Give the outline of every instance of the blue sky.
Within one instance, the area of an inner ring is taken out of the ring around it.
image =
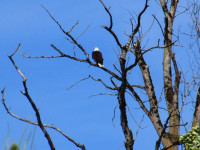
[[[41,6],[41,4],[45,6],[62,26],[65,30],[69,30],[78,20],[80,24],[73,30],[72,35],[76,37],[90,24],[91,25],[87,32],[78,40],[90,55],[96,45],[103,52],[105,66],[114,72],[113,63],[117,62],[117,57],[115,52],[118,48],[113,38],[101,25],[108,25],[109,17],[98,0],[70,0],[66,1],[62,0],[57,1],[53,0],[48,1],[42,0],[31,0],[27,1],[23,0],[0,0],[0,16],[1,20],[0,29],[0,90],[6,87],[5,94],[6,102],[11,112],[23,118],[28,118],[33,121],[36,121],[35,114],[27,100],[20,92],[23,88],[22,83],[22,79],[16,71],[7,56],[11,54],[17,47],[20,41],[22,43],[21,50],[24,54],[32,56],[52,56],[57,54],[49,45],[53,44],[68,54],[73,55],[73,45],[68,42],[65,38],[66,37]],[[53,124],[79,143],[84,144],[88,150],[113,149],[124,149],[123,143],[124,139],[119,120],[120,116],[118,108],[116,110],[116,115],[113,123],[112,118],[114,114],[114,109],[117,104],[117,100],[115,96],[96,96],[89,98],[92,95],[103,93],[112,93],[100,84],[89,79],[82,82],[69,90],[65,90],[70,86],[81,79],[91,75],[96,78],[100,78],[109,84],[109,75],[101,70],[90,66],[88,64],[76,62],[65,58],[55,59],[28,59],[16,54],[14,58],[18,66],[28,79],[27,81],[30,94],[39,109],[43,123],[48,124]],[[144,6],[145,1],[116,0],[113,2],[110,0],[104,3],[112,8],[110,10],[113,15],[114,24],[113,29],[119,37],[120,41],[124,44],[127,38],[124,32],[130,33],[131,29],[129,22],[130,12],[138,14]],[[23,132],[27,124],[11,117],[6,112],[2,105],[0,105],[0,135],[1,149],[5,146],[7,137],[9,137],[9,145],[14,141],[18,143]],[[158,138],[148,118],[144,116],[144,120],[134,145],[135,149],[154,149],[155,143]],[[145,57],[149,65],[158,98],[162,88],[162,50],[156,50]],[[144,33],[151,26],[153,18],[151,14],[156,14],[163,26],[163,15],[160,8],[154,1],[150,1],[149,6],[146,12],[142,17],[142,29]],[[25,142],[29,135],[35,136],[33,149],[49,149],[48,143],[39,128],[29,125],[23,140]],[[55,131],[48,129],[57,150],[68,149],[77,149],[73,144]],[[163,44],[162,36],[157,23],[154,23],[152,29],[142,42],[146,49],[156,44],[159,37]],[[131,97],[127,95],[127,103],[135,120],[139,123],[143,115],[137,104]],[[183,58],[187,53],[187,48],[177,48],[177,61],[184,66],[183,69],[186,73],[188,67]],[[180,26],[183,31],[188,31],[186,21],[190,18],[187,16],[179,16],[175,25],[176,29]],[[130,76],[130,80],[135,83],[142,84],[141,78],[141,74],[137,68]],[[135,136],[138,127],[128,111],[129,124]],[[76,49],[77,56],[84,57],[77,47]],[[187,38],[183,37],[181,42],[187,46]],[[163,116],[167,114],[161,111]],[[30,141],[28,145],[30,149]]]

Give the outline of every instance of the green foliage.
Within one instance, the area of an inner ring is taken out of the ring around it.
[[[17,144],[13,143],[11,146],[10,150],[19,150],[19,148]]]
[[[180,136],[179,138],[179,142],[182,144],[184,144],[185,148],[185,150],[200,150],[200,126],[196,126],[198,127],[192,127],[192,129],[186,134]]]

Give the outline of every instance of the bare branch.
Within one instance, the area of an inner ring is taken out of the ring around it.
[[[136,56],[135,61],[133,64],[126,68],[126,71],[128,71],[132,69],[136,66],[138,62],[138,58]]]
[[[148,52],[148,51],[152,51],[154,49],[159,48],[160,49],[167,48],[173,45],[176,46],[184,47],[181,45],[176,45],[174,44],[178,41],[175,41],[171,43],[170,44],[165,46],[161,46],[159,45],[160,41],[160,38],[158,41],[158,45],[150,48],[146,50],[142,50],[145,51],[141,54],[144,54]]]
[[[135,91],[133,88],[134,87],[130,87],[132,86],[128,83],[127,82],[127,86],[130,91],[133,95],[136,100],[139,104],[142,109],[147,115],[148,117],[149,112],[144,104],[137,93]]]
[[[148,0],[146,0],[145,6],[138,16],[137,25],[133,31],[126,45],[126,47],[130,47],[131,42],[135,34],[139,31],[141,21],[140,23],[141,19],[141,17],[143,13],[144,13],[148,6]]]
[[[17,66],[12,58],[13,55],[17,52],[21,45],[21,43],[20,43],[17,48],[14,52],[15,53],[12,53],[9,57],[12,63],[17,71],[22,77],[24,80],[24,81],[27,80],[25,76],[23,74],[19,69],[18,66]]]
[[[80,80],[73,84],[68,88],[65,90],[69,90],[70,89],[79,83],[90,78],[94,80],[94,81],[98,81],[102,83],[105,87],[111,90],[117,90],[117,86],[115,84],[115,88],[113,88],[107,85],[100,79],[96,79],[90,75],[89,76]],[[101,95],[102,95],[102,94],[101,93]]]
[[[139,124],[138,123],[132,114],[130,110],[129,106],[127,106],[129,113],[131,117],[134,121],[138,127],[139,130],[139,128],[142,129],[141,127],[141,123],[140,125],[141,121]],[[137,134],[136,132],[136,135],[134,139],[134,141],[135,141]],[[130,92],[128,92],[131,96],[132,96]],[[144,116],[143,114],[142,121]]]
[[[167,126],[167,125],[171,116],[171,112],[165,122],[163,129],[160,136],[158,137],[160,138],[156,141],[156,145],[155,150],[158,150],[160,146],[161,140],[164,135],[166,132],[165,133]]]
[[[158,100],[158,104],[161,100],[164,89],[163,87],[160,95],[160,96]]]
[[[119,78],[119,76],[108,69],[107,70],[104,66],[103,68],[98,65],[91,62],[90,59],[85,59],[87,60],[81,59],[80,59],[76,57],[71,56],[64,53],[62,51],[52,44],[51,43],[51,47],[61,55],[59,56],[34,56],[36,57],[32,56],[27,56],[23,54],[20,52],[20,53],[23,57],[30,58],[57,58],[66,57],[71,59],[74,60],[81,62],[84,62],[89,64],[95,67],[97,67],[103,70],[108,73],[113,77],[116,78],[116,79],[121,81],[122,80],[120,76]]]
[[[97,96],[103,95],[116,96],[117,96],[117,94],[107,93],[98,93],[100,94],[95,94],[88,97],[91,98]]]
[[[138,126],[138,128],[135,136],[134,141],[136,140],[138,134],[141,127],[141,125],[144,119],[144,114]]]
[[[136,85],[131,85],[131,87],[135,87],[145,90],[145,87],[144,86]]]
[[[102,25],[102,27],[106,29],[114,38],[116,42],[121,49],[123,49],[123,47],[118,38],[114,31],[109,28],[106,26]]]
[[[6,108],[7,113],[11,115],[13,117],[21,121],[29,123],[33,125],[39,126],[39,124],[35,122],[33,122],[29,120],[19,117],[10,112],[10,111],[7,106],[5,102],[4,95],[5,88],[1,91],[2,95],[2,102],[4,106],[5,110]],[[53,125],[49,125],[43,124],[44,127],[50,128],[56,130],[58,132],[70,141],[75,144],[75,145],[83,150],[85,150],[85,146],[78,143],[71,138],[62,131],[54,126]]]
[[[80,32],[80,35],[75,39],[77,40],[84,34],[86,33],[89,28],[92,24],[91,22],[85,29],[81,34]]]
[[[90,78],[94,80],[95,81],[101,82],[105,87],[111,90],[118,90],[115,88],[113,88],[107,85],[100,79],[96,79],[90,75],[89,76],[88,78]]]
[[[55,51],[56,50],[62,57],[66,57],[80,62],[87,62],[91,65],[97,66],[99,65],[92,64],[92,63],[89,59],[83,60],[85,59],[81,59],[74,57],[73,57],[62,52],[62,51],[52,44],[51,43],[51,47],[53,47]]]
[[[155,15],[152,15],[157,22],[162,32],[162,33],[164,37],[164,32],[160,23],[156,17]]]
[[[70,89],[79,83],[90,78],[90,76],[87,77],[82,79],[73,84],[69,87],[65,90],[68,90]]]
[[[72,32],[72,30],[79,24],[78,20],[70,29],[68,32],[68,33]],[[45,9],[43,6],[42,7]]]
[[[109,15],[110,19],[110,27],[109,27],[102,25],[103,29],[104,28],[113,36],[117,43],[120,48],[122,49],[123,47],[119,41],[119,40],[115,33],[112,29],[113,24],[112,17],[112,16],[109,10],[105,5],[102,0],[99,0],[102,4],[104,8]]]
[[[113,126],[115,127],[114,122],[115,117],[115,113],[119,103],[117,103],[117,104],[114,108],[114,113],[112,119]]]
[[[86,60],[89,60],[89,55],[85,50],[77,41],[71,34],[70,36],[70,33],[73,28],[72,28],[67,32],[63,29],[61,25],[51,14],[43,5],[42,6],[49,15],[53,20],[60,28],[64,34],[68,36],[74,43],[75,44],[79,47],[86,57]]]
[[[121,75],[122,75],[121,71],[117,68],[115,64],[113,64],[113,65],[116,71],[117,70],[120,74]]]
[[[119,89],[119,88],[112,79],[112,77],[110,77],[110,80],[111,82],[118,91]]]
[[[62,57],[67,57],[74,60],[81,62],[86,62],[93,66],[97,67],[105,71],[117,79],[121,81],[122,80],[121,77],[120,77],[111,71],[105,68],[106,67],[101,68],[103,67],[99,67],[99,65],[95,64],[90,61],[90,59],[85,60],[76,58],[77,57],[73,57],[65,54],[60,51],[62,50],[60,50],[53,45],[51,45],[56,51],[60,53]]]
[[[16,52],[20,49],[21,43],[19,43],[17,49],[8,57],[13,57],[11,56],[15,55]]]
[[[110,19],[110,25],[109,30],[111,30],[113,25],[112,16],[109,10],[111,8],[108,9],[105,5],[102,0],[99,0],[102,4],[104,8],[109,15]]]
[[[41,119],[40,114],[35,104],[30,96],[28,92],[28,89],[26,83],[27,79],[19,69],[16,64],[12,58],[12,56],[16,53],[20,46],[20,43],[17,49],[14,53],[9,56],[10,59],[15,68],[21,76],[23,79],[23,84],[25,92],[22,92],[22,93],[29,101],[36,114],[37,119],[39,127],[40,127],[45,136],[48,141],[49,145],[50,146],[52,150],[56,150],[55,149],[54,145],[48,133],[44,127],[42,122]]]

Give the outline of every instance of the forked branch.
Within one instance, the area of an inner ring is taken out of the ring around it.
[[[113,24],[112,16],[109,10],[106,6],[102,0],[99,0],[102,4],[104,8],[109,15],[110,19],[110,27],[109,27],[102,25],[102,27],[106,29],[114,38],[119,47],[122,49],[123,47],[118,38],[114,31],[112,30]]]
[[[13,117],[21,121],[29,123],[33,125],[39,126],[40,125],[36,122],[33,122],[29,120],[25,119],[15,115],[16,114],[11,113],[11,112],[8,108],[5,102],[4,94],[5,88],[4,88],[1,93],[2,93],[2,102],[4,106],[5,110],[6,108],[7,113],[11,115]],[[80,144],[75,141],[70,137],[67,135],[62,131],[56,127],[52,125],[43,124],[44,127],[53,129],[60,133],[62,135],[70,141],[75,144],[75,145],[83,150],[85,150],[85,146]]]
[[[110,25],[109,30],[112,30],[113,23],[112,16],[109,10],[110,8],[109,9],[107,8],[102,0],[99,0],[102,4],[104,8],[108,14],[110,18]]]
[[[61,25],[51,14],[43,5],[42,6],[49,15],[53,20],[60,28],[64,34],[68,36],[73,42],[73,43],[77,45],[85,55],[86,56],[86,60],[89,60],[89,55],[85,50],[77,41],[70,33],[73,29],[74,27],[73,27],[67,32],[65,31]],[[73,25],[75,26],[77,24]]]
[[[146,0],[145,6],[138,16],[137,25],[130,36],[130,37],[126,45],[126,47],[130,47],[131,42],[134,36],[139,30],[141,22],[141,17],[142,15],[146,10],[148,6],[148,0]]]

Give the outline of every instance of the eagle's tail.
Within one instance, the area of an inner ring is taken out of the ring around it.
[[[104,65],[99,63],[98,62],[98,66],[102,68],[104,67]]]

